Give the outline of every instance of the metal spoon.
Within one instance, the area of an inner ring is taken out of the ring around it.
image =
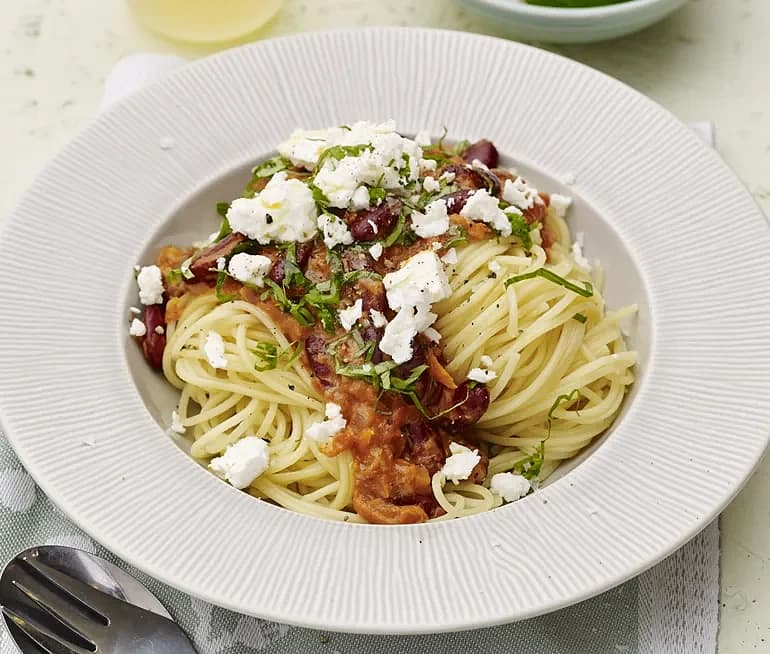
[[[0,608],[10,633],[23,654],[89,654],[93,653],[136,654],[196,654],[185,635],[154,595],[134,578],[113,564],[99,557],[77,549],[59,546],[39,546],[24,551],[11,560],[0,575]]]

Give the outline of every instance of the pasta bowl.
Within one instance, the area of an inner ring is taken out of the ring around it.
[[[139,92],[107,111],[54,158],[23,198],[0,237],[0,253],[6,272],[0,287],[0,362],[15,374],[0,377],[0,421],[19,457],[44,492],[95,540],[147,573],[196,597],[251,615],[309,627],[377,633],[421,633],[482,627],[542,614],[597,594],[647,569],[679,547],[717,516],[750,476],[766,448],[770,407],[764,391],[770,381],[770,359],[763,329],[770,320],[770,301],[755,290],[770,271],[765,257],[770,237],[759,208],[719,158],[664,109],[617,81],[573,62],[526,46],[479,36],[427,30],[374,29],[309,34],[250,45],[202,60]],[[586,234],[586,255],[603,261],[607,304],[639,304],[638,320],[628,326],[630,343],[639,353],[638,380],[611,432],[570,471],[518,502],[459,520],[400,526],[345,524],[300,515],[241,493],[202,469],[166,434],[176,397],[143,363],[126,330],[126,308],[136,300],[132,265],[147,262],[159,244],[178,237],[195,238],[211,230],[211,204],[237,194],[243,175],[293,129],[392,118],[404,133],[441,132],[444,125],[457,137],[488,138],[533,181],[576,198],[571,227]],[[740,256],[723,265],[725,209],[740,240]]]

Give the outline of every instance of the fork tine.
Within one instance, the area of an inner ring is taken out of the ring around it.
[[[20,561],[39,575],[39,577],[58,588],[72,598],[86,609],[91,611],[97,619],[101,620],[103,625],[109,625],[109,620],[110,609],[115,607],[118,602],[122,605],[123,603],[77,579],[66,574],[53,567],[48,565],[33,557],[23,557]]]
[[[97,650],[85,649],[67,641],[44,625],[31,617],[22,615],[5,606],[0,606],[0,610],[12,624],[46,654],[92,654]]]
[[[70,600],[62,598],[58,593],[52,591],[36,580],[31,575],[26,574],[25,584],[15,579],[11,582],[14,587],[54,620],[57,621],[74,634],[76,644],[79,638],[83,646],[94,645],[93,640],[87,635],[89,631],[99,627],[104,628],[101,622],[96,622],[90,618]]]

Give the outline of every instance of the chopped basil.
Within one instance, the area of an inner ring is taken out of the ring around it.
[[[223,286],[225,281],[229,275],[226,270],[219,270],[217,273],[217,277],[215,289],[216,298],[221,303],[229,302],[233,300],[237,297],[237,294],[227,294],[223,293]]]
[[[314,317],[310,311],[305,307],[302,298],[297,303],[289,299],[284,288],[271,280],[265,279],[268,290],[263,293],[263,298],[267,296],[271,295],[283,311],[289,314],[293,317],[303,326],[311,326],[315,321]]]
[[[307,184],[312,193],[312,196],[316,204],[321,212],[324,212],[330,204],[329,200],[320,188],[315,185],[315,184],[311,182]]]
[[[537,277],[541,277],[551,282],[561,286],[583,297],[589,297],[593,296],[593,286],[588,282],[583,282],[584,288],[579,287],[571,282],[547,269],[543,268],[537,270],[512,277],[505,281],[505,288],[518,282]]]
[[[254,366],[255,370],[262,372],[278,368],[279,361],[285,369],[287,368],[297,360],[302,350],[301,344],[292,343],[285,347],[279,349],[276,344],[265,342],[258,342],[252,350],[256,360]]]
[[[513,468],[513,472],[522,476],[531,481],[539,476],[544,460],[544,452],[545,440],[543,440],[532,454],[525,457],[514,464]]]
[[[225,202],[218,202],[216,205],[216,211],[222,218],[226,218],[227,213],[229,209],[231,203]]]
[[[581,313],[577,313],[572,316],[572,319],[577,321],[582,324],[583,324],[587,321],[587,317],[583,314]]]
[[[378,281],[382,280],[382,276],[374,271],[364,270],[354,270],[344,274],[343,279],[343,284],[351,284],[363,278],[373,279]]]
[[[532,227],[524,218],[523,215],[514,213],[505,212],[507,216],[512,229],[512,235],[521,241],[525,249],[530,250],[532,247],[532,239],[530,234]]]
[[[329,158],[340,160],[348,156],[353,157],[358,157],[364,152],[373,150],[375,146],[368,144],[350,145],[338,145],[332,146],[323,151],[320,156],[315,169],[316,173]]]
[[[181,269],[177,268],[173,268],[168,271],[165,276],[165,280],[166,284],[175,284],[183,280],[183,274]]]
[[[292,165],[290,161],[281,156],[278,156],[271,159],[267,160],[256,166],[252,170],[252,181],[255,179],[271,177],[275,174],[287,169]]]
[[[378,187],[371,187],[368,189],[369,195],[370,203],[376,205],[385,200],[387,196],[387,192],[384,188]]]
[[[547,438],[550,437],[552,425],[553,414],[560,404],[565,403],[570,403],[579,398],[580,394],[579,389],[575,388],[569,393],[560,395],[557,397],[549,410],[547,416]]]

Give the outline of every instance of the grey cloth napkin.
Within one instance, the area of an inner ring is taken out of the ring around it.
[[[382,654],[396,652],[412,654],[455,652],[465,654],[580,654],[584,653],[675,654],[714,654],[716,650],[719,590],[719,532],[717,520],[674,554],[646,572],[606,593],[555,613],[499,627],[427,636],[375,636],[340,634],[287,626],[237,614],[188,596],[157,581],[115,557],[70,522],[40,490],[18,461],[5,437],[0,432],[0,564],[4,564],[21,550],[39,544],[63,544],[94,552],[114,562],[139,578],[157,595],[193,641],[199,654]],[[183,59],[154,55],[133,55],[120,62],[106,81],[103,107],[158,76],[184,63]],[[0,654],[18,654],[5,628],[0,628]],[[714,144],[713,124],[699,123],[691,126],[707,143]]]

